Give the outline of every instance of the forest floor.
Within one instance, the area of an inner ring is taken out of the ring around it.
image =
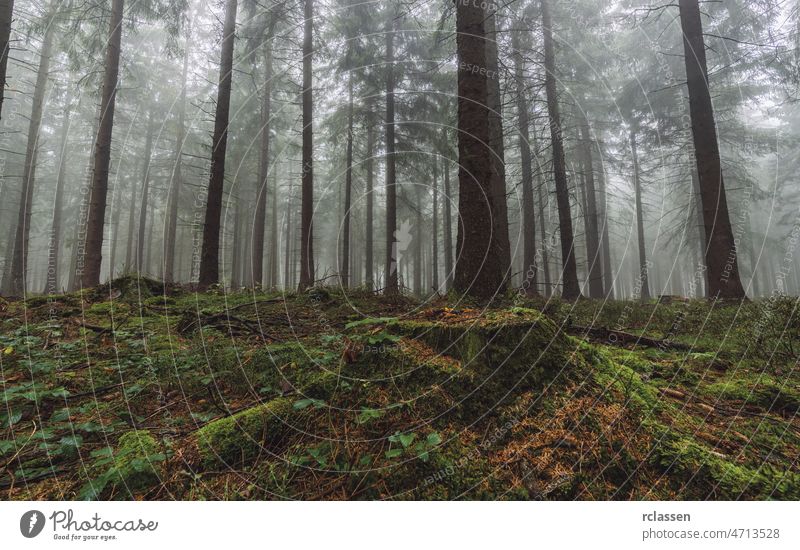
[[[423,304],[406,297],[376,297],[369,291],[317,288],[300,295],[250,291],[197,293],[127,276],[90,292],[0,302],[0,379],[3,395],[0,417],[0,499],[28,499],[800,499],[800,370],[800,318],[797,299],[781,298],[736,304],[673,300],[670,304],[582,300],[576,303],[514,298],[484,310],[444,298]]]

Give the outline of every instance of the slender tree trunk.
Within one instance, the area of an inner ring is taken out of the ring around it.
[[[583,159],[586,200],[586,219],[587,223],[586,230],[587,252],[589,284],[589,298],[600,299],[604,297],[604,291],[602,267],[602,258],[600,250],[600,240],[598,224],[598,215],[597,200],[594,177],[594,169],[591,149],[592,144],[588,122],[585,116],[581,114],[580,119],[580,142]]]
[[[136,228],[136,212],[138,188],[136,181],[131,180],[131,200],[128,219],[128,226],[126,248],[125,272],[131,272],[136,266],[134,265],[135,255],[134,251]]]
[[[242,216],[241,209],[241,202],[237,196],[234,200],[234,227],[231,251],[231,260],[230,283],[232,289],[235,290],[241,288],[241,280],[240,276],[241,270],[241,225],[241,220]]]
[[[109,274],[109,280],[113,280],[116,274],[116,267],[118,255],[118,244],[121,221],[122,207],[122,198],[121,200],[122,190],[115,187],[112,198],[112,231],[110,247]]]
[[[152,257],[153,241],[153,235],[154,233],[153,228],[154,224],[152,222],[148,229],[147,243],[146,254],[144,257],[143,267],[142,271],[148,274],[152,275],[154,272],[151,261]]]
[[[292,215],[291,188],[290,189],[287,198],[286,210],[285,249],[284,278],[284,288],[289,290],[293,285],[293,275],[294,269],[292,245]]]
[[[646,255],[646,251],[644,234],[643,213],[641,195],[641,184],[635,131],[631,129],[630,136],[630,142],[633,164],[633,173],[635,197],[638,248],[639,252],[639,274],[640,296],[643,301],[649,299],[650,295],[648,277],[648,265]]]
[[[55,30],[55,26],[48,16],[45,21],[46,29],[41,49],[28,132],[25,162],[23,176],[11,268],[12,294],[18,296],[24,295],[28,286],[27,281],[28,256],[32,207],[38,157],[39,137],[42,120],[44,99],[49,73],[50,62]]]
[[[679,0],[680,17],[683,34],[687,80],[694,145],[703,209],[704,226],[708,241],[705,251],[707,268],[706,273],[708,298],[745,299],[746,295],[740,280],[737,251],[729,215],[713,109],[709,88],[704,39],[698,0]]]
[[[566,171],[564,150],[555,76],[555,55],[552,34],[552,24],[549,9],[548,0],[541,0],[546,76],[545,81],[552,147],[554,179],[558,211],[562,258],[562,282],[563,286],[562,295],[564,299],[573,300],[581,297],[580,288],[578,281],[575,255],[574,236]]]
[[[313,87],[313,30],[312,25],[314,14],[313,0],[305,0],[304,11],[303,74],[302,113],[303,125],[301,211],[301,264],[299,288],[302,290],[311,287],[315,281],[314,267],[313,224]]]
[[[432,212],[432,252],[431,261],[432,277],[431,286],[434,292],[440,293],[439,276],[439,249],[438,236],[439,232],[438,213],[439,206],[438,205],[438,158],[434,157],[433,168],[433,199]]]
[[[155,125],[153,111],[151,110],[148,119],[147,132],[145,144],[142,185],[142,191],[141,204],[139,214],[138,233],[135,265],[138,271],[144,271],[146,266],[144,260],[145,233],[147,226],[147,220],[149,204],[150,177],[150,173]]]
[[[454,275],[453,256],[452,221],[452,200],[450,184],[450,174],[449,159],[443,158],[444,188],[444,253],[445,281],[445,289],[448,293],[452,288]]]
[[[423,253],[423,239],[415,239],[414,246],[414,272],[413,287],[414,293],[418,296],[423,296]],[[422,199],[419,185],[414,185],[415,193],[416,227],[419,234],[423,233]]]
[[[386,214],[386,245],[385,284],[384,293],[389,294],[395,294],[399,292],[398,282],[399,258],[398,244],[396,236],[397,226],[397,218],[396,205],[397,197],[395,145],[395,104],[394,91],[395,87],[394,64],[394,35],[395,29],[394,12],[390,11],[389,19],[386,32],[386,60],[387,64],[386,89]]]
[[[268,185],[271,131],[271,107],[273,58],[272,51],[272,35],[276,18],[272,17],[265,44],[265,77],[261,111],[261,145],[259,169],[259,185],[257,191],[255,215],[252,234],[252,252],[251,256],[252,270],[252,277],[256,287],[260,287],[264,284],[263,277],[264,241],[268,192]]]
[[[519,31],[513,31],[512,36],[512,43],[514,70],[516,90],[519,142],[522,178],[521,182],[522,190],[522,222],[524,239],[523,244],[522,289],[528,295],[538,295],[537,280],[536,241],[536,228],[533,195],[532,158],[530,144],[529,119],[527,98],[525,88],[523,60],[519,42]]]
[[[374,261],[373,257],[374,243],[374,155],[375,142],[374,128],[370,117],[367,121],[367,139],[366,180],[366,224],[365,247],[365,280],[366,284],[370,290],[374,290]]]
[[[210,176],[203,234],[199,279],[199,287],[204,288],[219,283],[219,257],[220,227],[224,186],[225,163],[226,159],[229,121],[237,8],[238,4],[237,0],[227,0],[222,42],[218,94],[216,107],[214,137],[212,146]]]
[[[277,218],[278,212],[278,205],[277,170],[276,166],[272,172],[272,207],[270,237],[270,248],[268,269],[269,275],[269,288],[275,288],[279,286],[278,271],[280,261],[279,257],[278,234],[278,222]]]
[[[81,288],[87,288],[99,285],[102,260],[102,249],[111,155],[111,148],[121,49],[122,27],[124,0],[112,0],[112,13],[106,53],[104,81],[101,101],[100,122],[94,150],[94,167],[86,228],[86,239],[82,265],[76,266],[81,272]]]
[[[601,166],[598,172],[598,186],[601,199],[602,210],[599,216],[602,221],[602,230],[601,251],[603,262],[603,273],[604,293],[605,299],[613,299],[614,295],[613,284],[614,278],[612,268],[610,249],[609,229],[608,206],[604,168]]]
[[[342,263],[341,272],[341,283],[344,288],[351,286],[350,275],[350,260],[351,250],[350,246],[352,185],[353,143],[353,119],[354,115],[353,94],[353,85],[352,70],[349,74],[348,93],[348,122],[346,156],[345,193],[344,204],[343,227]],[[348,51],[348,67],[351,54]]]
[[[182,84],[179,103],[178,123],[176,133],[176,149],[174,165],[170,185],[168,199],[168,216],[164,241],[164,282],[173,282],[175,278],[175,256],[180,195],[180,191],[182,184],[182,163],[183,149],[185,142],[185,119],[186,113],[188,69],[190,57],[190,48],[192,33],[192,21],[190,18],[187,27],[182,74]]]
[[[454,284],[454,288],[459,292],[483,299],[492,298],[505,290],[507,270],[505,260],[506,251],[498,244],[500,240],[496,234],[498,225],[495,217],[499,211],[494,158],[496,151],[492,149],[492,119],[489,97],[490,84],[487,73],[486,52],[485,10],[476,3],[458,2],[456,8],[458,71],[459,225],[457,237],[458,256]]]
[[[45,294],[54,294],[60,291],[60,271],[59,267],[61,242],[63,200],[66,177],[67,157],[71,119],[71,97],[67,96],[62,129],[61,144],[59,151],[58,170],[53,210],[53,215],[48,251],[48,264],[47,279],[44,291]]]
[[[539,218],[542,248],[542,264],[545,286],[544,294],[548,297],[551,295],[552,287],[549,260],[549,249],[544,207],[545,203],[545,197],[548,193],[545,182],[541,176],[541,172],[537,172],[538,202],[539,200]]]
[[[0,0],[0,115],[1,117],[5,89],[7,80],[7,65],[10,49],[10,38],[13,16],[14,0]]]

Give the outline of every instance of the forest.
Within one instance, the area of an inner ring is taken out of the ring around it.
[[[794,0],[503,0],[0,0],[0,494],[6,499],[335,499],[627,499],[799,499],[800,445],[800,270],[793,259],[800,235],[800,7]]]

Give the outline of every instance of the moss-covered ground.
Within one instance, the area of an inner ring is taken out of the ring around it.
[[[800,318],[797,299],[781,298],[737,304],[698,301],[658,303],[578,301],[510,298],[487,309],[445,298],[422,303],[403,297],[379,297],[368,291],[317,288],[303,294],[256,291],[198,293],[144,279],[127,277],[85,293],[0,302],[0,499],[800,499],[800,371]],[[604,328],[650,338],[647,345],[599,337],[584,327]]]

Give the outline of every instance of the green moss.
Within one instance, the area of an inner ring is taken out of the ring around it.
[[[209,468],[215,465],[224,465],[243,462],[255,458],[266,448],[275,448],[279,446],[287,432],[288,426],[284,423],[292,411],[292,403],[289,399],[279,398],[236,414],[210,423],[198,430],[195,439],[203,466]]]
[[[159,482],[163,473],[163,467],[162,463],[165,457],[161,450],[161,446],[147,430],[132,430],[121,436],[114,454],[114,464],[110,476],[110,485],[119,488],[123,488],[128,492],[133,493],[151,487]]]

